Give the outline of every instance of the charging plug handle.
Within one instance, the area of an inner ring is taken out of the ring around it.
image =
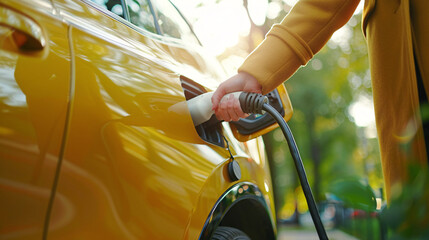
[[[325,229],[322,222],[309,184],[307,178],[306,174],[299,151],[291,131],[289,127],[286,122],[281,115],[276,109],[269,105],[267,97],[260,94],[254,93],[250,93],[242,92],[239,97],[240,104],[243,112],[248,113],[262,113],[262,111],[266,111],[268,113],[273,117],[280,127],[287,141],[289,149],[293,159],[298,175],[309,209],[312,218],[317,232],[320,239],[328,239]]]
[[[269,103],[269,101],[268,97],[258,93],[253,93],[243,92],[239,95],[239,99],[240,105],[244,113],[255,113],[262,114],[262,108],[263,104],[265,104]]]

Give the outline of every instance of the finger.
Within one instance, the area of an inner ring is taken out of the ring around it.
[[[227,107],[228,109],[227,102],[225,99],[222,99],[220,103],[219,102],[218,107],[215,112],[216,113],[216,117],[220,120],[229,121],[231,121],[231,119],[228,113]]]
[[[218,89],[213,93],[212,100],[213,110],[216,110],[217,107],[222,98],[225,94],[238,91],[242,91],[245,84],[244,78],[243,80],[242,74],[236,74],[225,81],[219,85]]]
[[[220,102],[223,97],[226,93],[226,91],[225,89],[221,84],[217,90],[216,90],[212,96],[211,100],[212,102],[212,109],[215,110],[217,109]]]
[[[242,110],[239,100],[237,100],[234,105],[234,109],[233,107],[234,110],[236,115],[240,118],[245,118],[249,115],[245,113]],[[234,120],[237,121],[239,120]]]
[[[238,121],[240,117],[237,114],[236,109],[235,111],[237,103],[239,105],[238,99],[235,99],[233,95],[230,95],[227,104],[227,108],[228,114],[233,121]]]

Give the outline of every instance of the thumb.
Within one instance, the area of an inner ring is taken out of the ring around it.
[[[224,95],[228,93],[226,91],[225,89],[221,84],[216,90],[212,96],[211,100],[212,102],[212,109],[215,110],[217,109],[219,103]]]

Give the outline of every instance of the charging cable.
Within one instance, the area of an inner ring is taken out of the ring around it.
[[[270,105],[267,97],[263,95],[255,93],[249,93],[243,92],[239,95],[239,99],[242,110],[246,113],[260,113],[260,115],[264,111],[271,115],[279,125],[285,137],[289,147],[290,152],[292,156],[298,175],[309,209],[312,218],[317,232],[320,239],[328,239],[325,229],[322,222],[310,187],[307,178],[306,174],[299,151],[291,131],[285,120],[283,118],[277,111],[277,110]]]

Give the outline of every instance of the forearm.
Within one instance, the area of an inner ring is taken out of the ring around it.
[[[267,93],[286,80],[302,65],[305,65],[326,43],[330,38],[334,32],[346,23],[352,15],[360,0],[300,0],[292,9],[280,24],[274,25],[267,35],[265,39],[247,58],[243,64],[239,69],[239,72],[247,72],[256,78],[262,87],[263,93]]]

